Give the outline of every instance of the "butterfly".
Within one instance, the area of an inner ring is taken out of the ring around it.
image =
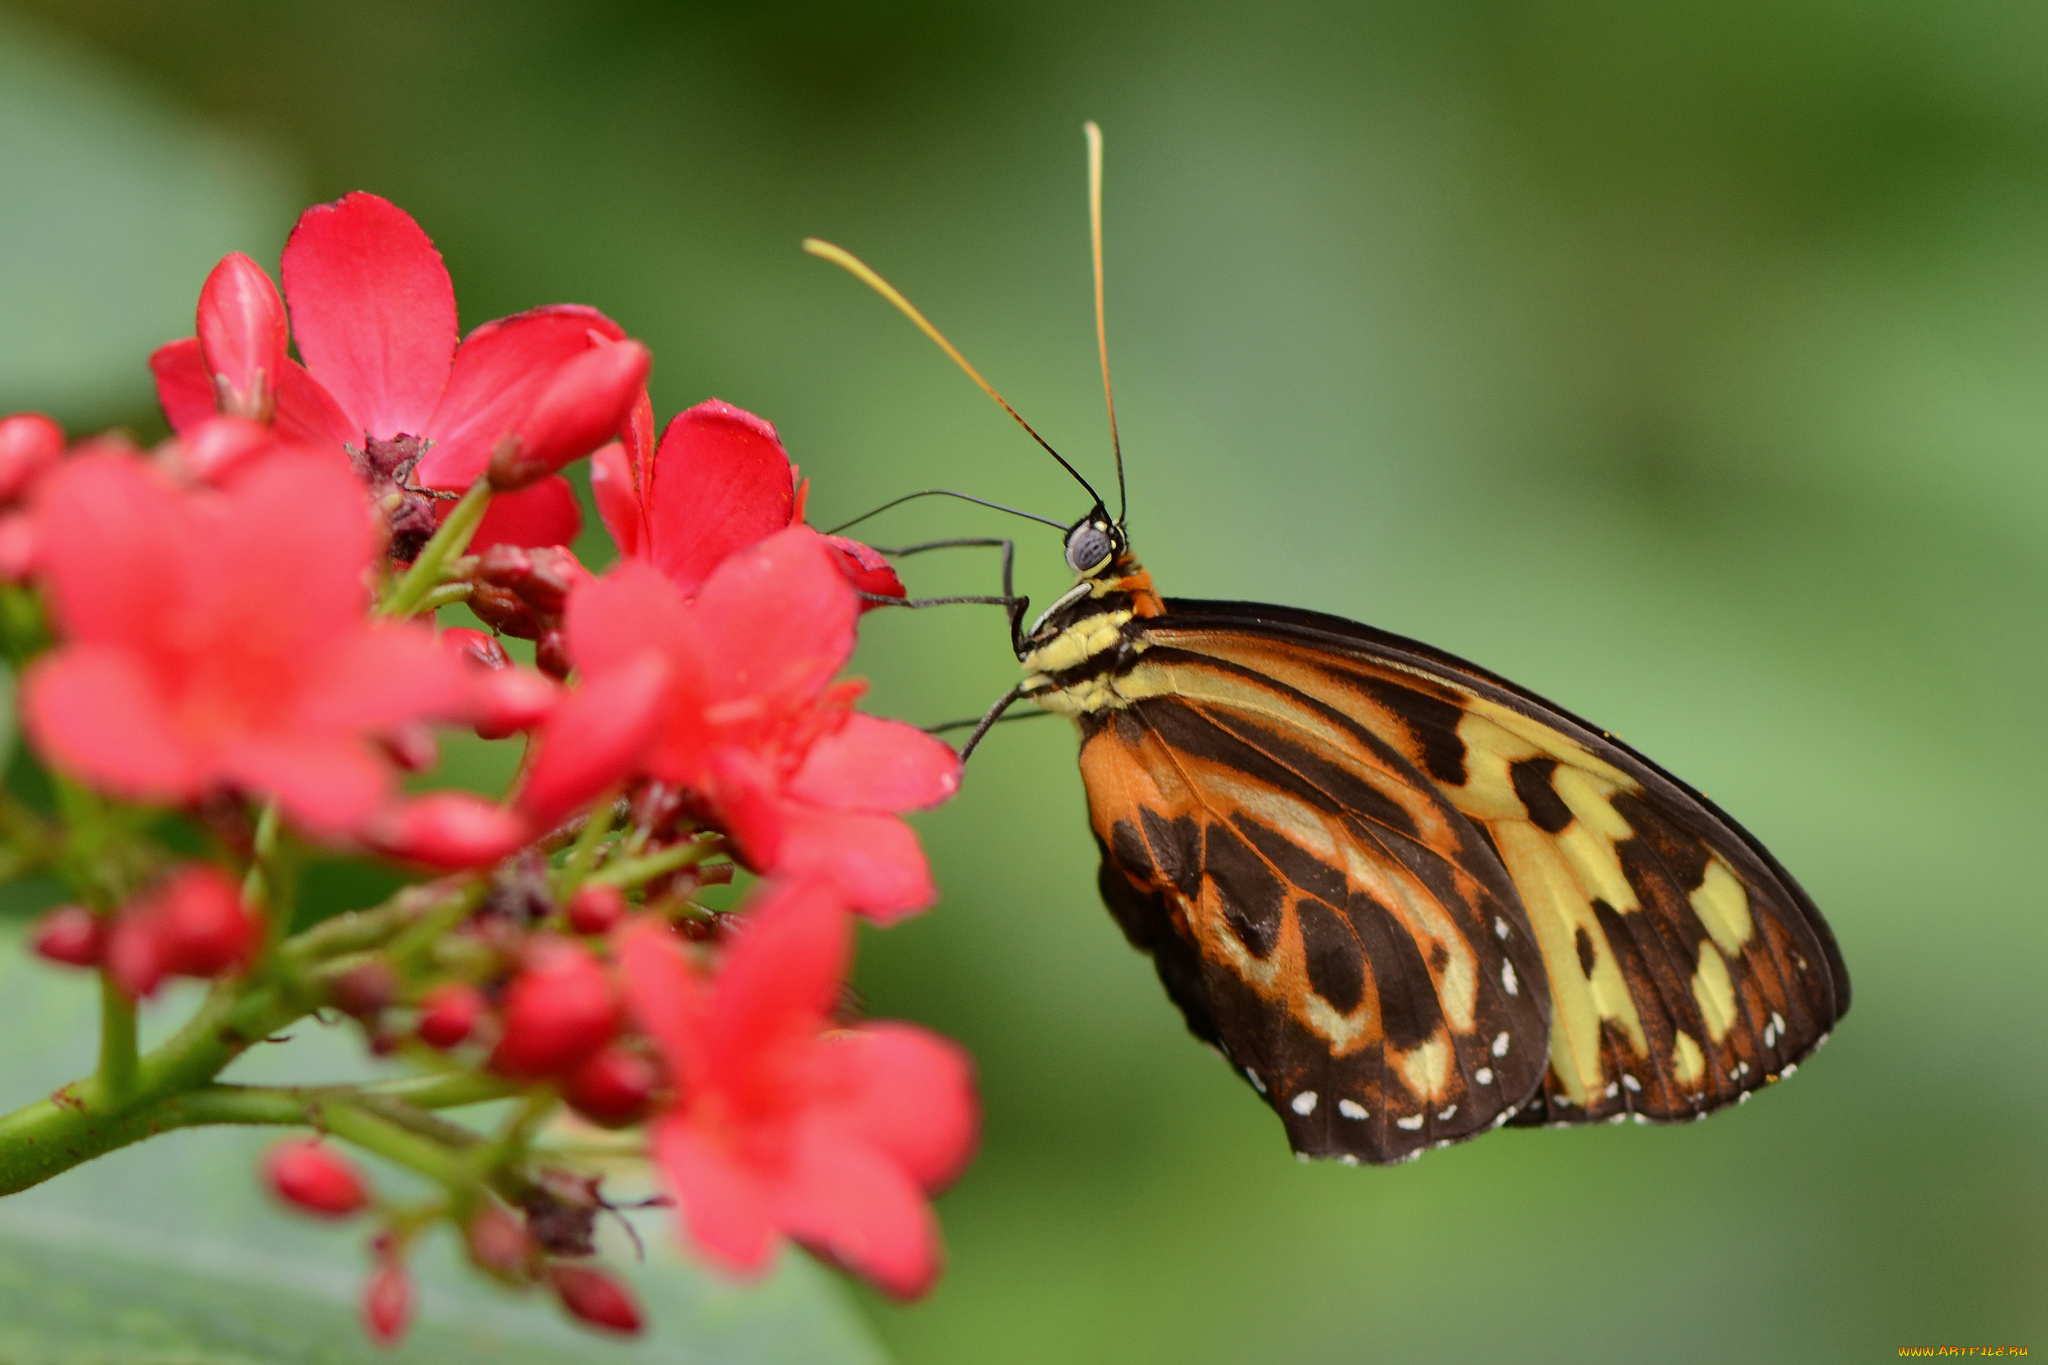
[[[1047,449],[1095,499],[1089,514],[1062,529],[1075,585],[1027,630],[1006,578],[1006,603],[1024,679],[983,718],[962,755],[1018,700],[1075,721],[1103,901],[1131,944],[1148,955],[1192,1034],[1213,1046],[1277,1114],[1297,1155],[1385,1165],[1504,1126],[1695,1120],[1788,1076],[1822,1043],[1850,1004],[1849,975],[1830,929],[1809,897],[1763,845],[1705,797],[1605,731],[1498,675],[1428,645],[1336,617],[1274,605],[1161,597],[1128,543],[1103,311],[1100,132],[1087,125],[1098,339],[1118,471],[1118,516],[893,286],[841,248],[806,242],[889,297]]]

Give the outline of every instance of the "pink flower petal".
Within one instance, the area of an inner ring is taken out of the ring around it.
[[[557,475],[515,492],[495,494],[471,543],[471,551],[478,553],[496,544],[535,547],[572,544],[580,530],[582,512],[573,488],[567,479]]]
[[[839,1083],[832,1088],[837,1100],[816,1121],[858,1136],[892,1158],[928,1193],[943,1189],[965,1168],[977,1144],[979,1120],[972,1064],[964,1050],[946,1039],[911,1025],[885,1021],[860,1026],[823,1044],[824,1057]]]
[[[769,875],[794,879],[816,878],[835,886],[850,907],[879,925],[888,925],[935,902],[937,893],[914,831],[893,815],[839,812],[792,802],[784,804],[782,837],[773,863],[760,869]]]
[[[364,575],[375,554],[378,536],[358,483],[336,459],[282,451],[259,462],[236,479],[228,494],[221,526],[210,538],[209,555],[218,566],[214,581],[239,601],[238,613],[252,630],[284,631],[314,638],[344,623],[355,625],[368,605]],[[288,579],[276,575],[277,565],[292,565]]]
[[[304,732],[281,732],[273,735],[239,734],[227,737],[222,744],[222,775],[239,786],[278,799],[289,822],[319,839],[341,839],[353,834],[386,799],[391,787],[389,771],[360,742],[344,738],[324,738]]]
[[[159,403],[172,429],[176,432],[216,414],[216,400],[196,335],[167,343],[153,352],[148,362],[155,379]]]
[[[64,635],[74,640],[131,643],[157,640],[176,633],[183,618],[187,586],[198,565],[204,540],[180,498],[155,472],[134,459],[109,453],[75,456],[40,482],[36,498],[40,565],[47,579],[56,624]]]
[[[622,556],[635,557],[644,539],[644,519],[634,480],[630,459],[622,442],[613,442],[592,453],[590,474],[593,494],[601,520],[611,535]]]
[[[655,1042],[685,1095],[692,1094],[702,1085],[704,1066],[704,1036],[711,1006],[711,991],[665,922],[648,915],[629,924],[619,935],[619,958],[623,973],[628,1007],[644,1032]]]
[[[624,331],[598,310],[579,305],[551,305],[482,324],[456,349],[445,388],[423,434],[435,442],[418,467],[418,480],[423,486],[454,490],[466,489],[486,468],[496,441],[511,428],[560,366],[596,344],[622,339]]]
[[[319,448],[363,447],[365,436],[364,428],[345,412],[332,394],[297,362],[286,359],[279,379],[274,428],[280,439]]]
[[[285,308],[268,274],[246,255],[235,251],[222,259],[209,275],[201,291],[197,315],[197,330],[206,370],[215,383],[217,397],[226,415],[266,422],[272,414],[288,339]]]
[[[769,1198],[758,1173],[739,1161],[714,1137],[682,1118],[664,1121],[654,1132],[654,1156],[680,1206],[681,1223],[698,1249],[729,1272],[752,1276],[767,1268],[776,1246],[775,1226],[771,1220]]]
[[[660,726],[669,685],[669,665],[652,652],[585,682],[563,701],[540,732],[539,745],[516,804],[538,829],[560,822],[634,772],[649,741]]]
[[[368,434],[385,440],[400,434],[423,435],[448,377],[457,337],[455,300],[449,276],[430,239],[407,213],[376,195],[357,192],[303,213],[284,250],[281,271],[297,345],[308,369]]]
[[[705,582],[694,604],[692,646],[716,674],[723,696],[757,697],[774,706],[794,705],[817,696],[852,653],[859,602],[819,535],[805,527],[792,527],[726,558]]]
[[[932,1211],[916,1184],[897,1166],[875,1149],[837,1134],[811,1129],[800,1138],[790,1174],[774,1192],[774,1218],[791,1236],[834,1263],[846,1267],[898,1299],[913,1300],[929,1290],[941,1270],[939,1232]]]
[[[23,677],[21,706],[24,725],[34,746],[52,766],[93,786],[127,798],[153,802],[177,802],[196,795],[207,777],[202,759],[179,740],[178,731],[161,698],[132,660],[112,649],[88,645],[65,646],[31,664]]]
[[[878,551],[860,542],[839,536],[824,536],[825,540],[837,556],[840,569],[857,591],[874,595],[902,598],[907,595],[903,584],[888,560]],[[865,609],[884,604],[863,603]]]
[[[946,743],[902,722],[854,713],[835,731],[813,743],[786,791],[794,798],[824,807],[842,810],[903,811],[933,806],[951,797],[959,789],[960,765],[957,753]]]
[[[647,546],[654,563],[687,593],[695,593],[721,560],[789,526],[794,512],[794,481],[789,459],[769,422],[714,399],[683,412],[669,424],[655,453],[644,494],[649,535]]]
[[[331,640],[296,712],[300,722],[324,730],[380,729],[414,719],[469,721],[479,714],[477,686],[466,665],[439,644],[425,624],[386,622],[362,625]]]
[[[574,587],[566,605],[564,627],[571,659],[587,676],[602,673],[634,659],[649,648],[669,655],[687,630],[686,608],[676,587],[648,565],[629,561],[620,563],[602,577]]]
[[[717,1073],[742,1075],[756,1068],[762,1053],[811,1038],[823,1028],[838,1000],[852,954],[852,923],[832,889],[819,883],[770,883],[752,898],[718,976],[707,1046]]]
[[[525,843],[529,833],[524,821],[503,807],[468,792],[439,791],[404,801],[378,812],[364,828],[364,842],[387,855],[440,870],[457,870],[492,865]]]

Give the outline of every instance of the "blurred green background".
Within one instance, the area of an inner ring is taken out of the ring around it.
[[[1265,1109],[1193,1041],[1098,905],[1071,735],[1052,722],[1005,728],[977,756],[960,799],[921,821],[946,900],[920,921],[864,939],[861,983],[876,1013],[914,1018],[965,1040],[979,1059],[987,1113],[983,1157],[942,1206],[953,1268],[930,1302],[862,1307],[902,1361],[1872,1360],[1914,1343],[2048,1345],[2048,894],[2048,719],[2048,7],[2000,0],[1297,4],[835,3],[0,0],[0,404],[157,432],[142,356],[189,325],[203,272],[230,248],[271,261],[302,204],[371,188],[414,212],[448,257],[466,324],[548,300],[595,303],[653,345],[660,414],[714,394],[772,417],[811,477],[818,524],[932,483],[1078,516],[1077,492],[899,317],[795,244],[812,232],[861,252],[918,301],[1051,440],[1093,472],[1108,468],[1090,321],[1081,120],[1107,130],[1111,331],[1139,551],[1169,593],[1276,600],[1364,619],[1470,656],[1602,722],[1703,788],[1765,839],[1828,912],[1856,978],[1855,1010],[1797,1082],[1695,1128],[1504,1133],[1392,1171],[1297,1166]],[[1015,677],[993,612],[874,615],[860,661],[881,709],[925,722],[975,712]],[[925,505],[866,528],[879,543],[1015,526],[969,507]],[[919,590],[986,591],[995,566],[971,554],[912,565]],[[1023,528],[1022,577],[1042,603],[1064,586],[1056,536]]]

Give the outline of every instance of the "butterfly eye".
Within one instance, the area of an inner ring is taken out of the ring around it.
[[[1093,521],[1085,521],[1068,532],[1065,552],[1068,563],[1077,574],[1086,575],[1102,566],[1112,555],[1114,548],[1113,540],[1107,528]]]

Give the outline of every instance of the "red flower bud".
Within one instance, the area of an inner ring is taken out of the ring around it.
[[[473,714],[478,715],[475,731],[481,738],[494,739],[530,729],[546,720],[563,698],[556,682],[533,670],[508,668],[477,677],[473,692]]]
[[[464,1230],[465,1241],[471,1258],[481,1269],[502,1278],[519,1278],[524,1274],[538,1248],[521,1220],[496,1204],[487,1204],[471,1220]]]
[[[636,1335],[643,1329],[640,1310],[634,1295],[620,1280],[605,1272],[589,1266],[557,1263],[548,1268],[550,1285],[569,1314],[586,1325],[625,1335]]]
[[[361,1174],[350,1160],[313,1139],[294,1139],[275,1145],[264,1158],[263,1175],[272,1192],[280,1199],[311,1215],[341,1219],[361,1210],[369,1203],[369,1194]]]
[[[494,1071],[520,1079],[559,1075],[608,1042],[617,1025],[618,1006],[612,981],[590,953],[579,945],[562,939],[538,939],[525,968],[514,977],[505,995],[503,1035],[489,1062]]]
[[[329,995],[334,1006],[353,1018],[372,1019],[389,1006],[397,993],[398,977],[390,964],[380,959],[372,959],[349,969],[334,978],[329,984]]]
[[[423,721],[399,726],[379,736],[381,747],[398,767],[407,772],[418,773],[430,771],[438,765],[440,754],[437,740],[431,728]]]
[[[644,1117],[661,1073],[649,1059],[639,1053],[614,1045],[599,1050],[570,1071],[563,1082],[562,1093],[567,1102],[585,1117],[604,1127],[624,1127]]]
[[[366,1283],[362,1303],[362,1315],[366,1333],[372,1342],[381,1347],[395,1346],[407,1332],[415,1307],[415,1291],[411,1280],[403,1265],[395,1259],[380,1260]]]
[[[179,872],[152,898],[162,918],[167,971],[201,978],[222,975],[243,966],[257,943],[258,924],[243,904],[238,884],[218,868],[199,864]]]
[[[0,514],[0,581],[17,584],[26,583],[35,572],[40,542],[35,519],[25,512],[16,511]]]
[[[231,252],[210,273],[202,289],[197,314],[197,334],[206,372],[213,384],[217,406],[225,414],[266,423],[272,415],[287,342],[287,322],[284,306],[268,274],[246,255]]]
[[[591,882],[580,887],[572,897],[567,908],[569,924],[578,934],[595,935],[607,933],[620,922],[626,911],[625,897],[618,888],[604,883]]]
[[[91,967],[99,963],[104,946],[103,928],[98,918],[83,906],[69,903],[51,910],[38,921],[32,936],[33,949],[40,956],[50,961],[72,966]]]
[[[535,666],[543,673],[558,680],[566,679],[572,670],[573,664],[569,656],[565,634],[559,630],[550,630],[536,639],[535,652]]]
[[[20,498],[40,475],[56,465],[64,456],[65,440],[63,429],[50,418],[34,413],[21,413],[0,419],[0,502],[12,502]]]
[[[364,842],[390,856],[441,870],[457,870],[495,863],[518,848],[529,837],[525,821],[515,813],[467,792],[441,791],[413,798],[379,812],[363,831]]]
[[[470,1036],[478,1020],[489,1006],[479,989],[466,983],[452,982],[433,988],[421,1001],[417,1033],[421,1040],[434,1048],[446,1050],[459,1045]]]
[[[103,954],[104,966],[116,986],[131,1000],[138,1000],[153,994],[168,971],[165,939],[161,917],[131,909],[119,913],[107,928]]]
[[[526,415],[494,450],[487,473],[493,488],[502,492],[527,487],[612,439],[621,429],[644,388],[652,356],[642,344],[630,340],[606,343],[586,350],[557,369]]]

